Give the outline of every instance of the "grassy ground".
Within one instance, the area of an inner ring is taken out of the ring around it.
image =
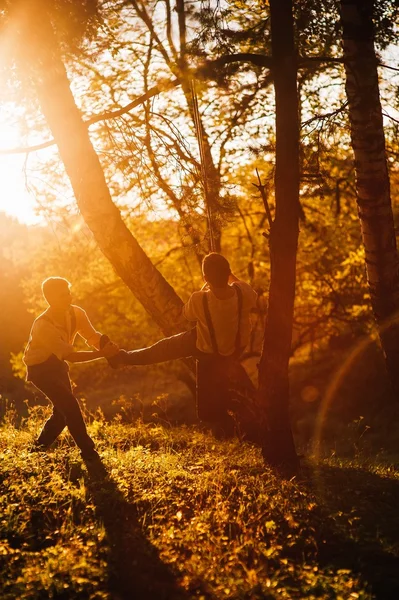
[[[38,407],[16,428],[13,411],[9,411],[0,428],[0,596],[2,600],[55,598],[64,599],[164,600],[197,598],[210,599],[382,599],[399,599],[399,468],[360,457],[344,463],[336,457],[317,461],[309,459],[297,479],[284,481],[263,466],[259,449],[233,441],[223,443],[194,427],[173,428],[159,425],[123,424],[119,419],[107,424],[100,416],[89,425],[105,467],[88,470],[65,435],[49,454],[28,453],[29,446],[43,419],[43,409]]]

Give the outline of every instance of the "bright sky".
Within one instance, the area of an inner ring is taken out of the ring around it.
[[[28,224],[34,224],[43,222],[43,217],[39,218],[35,213],[36,202],[34,196],[26,188],[24,171],[25,155],[0,155],[0,211],[17,218],[20,222]],[[11,114],[6,115],[4,110],[0,117],[0,150],[5,149],[12,148],[19,145],[20,139],[17,121],[11,118]],[[385,51],[383,59],[389,64],[397,66],[398,60],[398,53],[397,48],[392,47]],[[396,81],[399,78],[397,73],[384,70],[384,78]],[[393,118],[399,118],[399,113],[392,108],[387,111]],[[384,105],[384,89],[382,85],[381,91],[382,99]],[[43,140],[35,139],[32,143],[36,143]]]
[[[23,170],[24,162],[24,156],[19,155],[5,156],[0,156],[0,211],[17,218],[22,223],[31,224],[40,223],[39,217],[35,215],[34,206],[35,208],[35,198],[26,190],[25,183],[25,178]]]
[[[26,156],[22,154],[16,155],[0,155],[0,211],[5,212],[10,215],[17,218],[21,223],[32,224],[40,222],[40,219],[34,214],[35,198],[26,190],[24,168]],[[19,145],[20,141],[19,129],[9,112],[3,111],[0,115],[0,150],[13,148]]]

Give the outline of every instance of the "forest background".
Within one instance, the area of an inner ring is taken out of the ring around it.
[[[248,599],[316,598],[397,600],[399,592],[398,451],[399,327],[394,317],[399,308],[399,276],[397,251],[399,70],[397,42],[399,6],[397,0],[272,0],[197,2],[193,1],[0,0],[0,161],[15,153],[24,158],[24,178],[43,224],[28,226],[0,213],[0,395],[0,588],[4,600],[45,598]],[[49,409],[23,381],[22,353],[34,316],[45,307],[39,287],[46,276],[59,275],[71,280],[74,301],[86,309],[94,325],[124,347],[136,348],[184,328],[180,306],[202,283],[200,261],[212,246],[226,254],[236,275],[250,283],[259,293],[252,338],[243,361],[254,381],[260,373],[260,395],[268,428],[260,447],[237,440],[218,440],[196,422],[192,374],[181,364],[113,371],[104,362],[72,367],[76,393],[86,406],[85,418],[102,460],[99,465],[83,464],[76,447],[63,434],[46,454],[29,451]],[[12,211],[14,199],[3,167],[1,204]],[[290,422],[302,465],[290,443]],[[202,132],[201,159],[196,134]]]
[[[210,248],[210,234],[203,197],[191,92],[188,85],[170,85],[185,71],[197,72],[196,83],[205,143],[206,160],[211,182],[212,226],[217,245],[230,260],[235,274],[252,284],[261,298],[254,319],[254,333],[244,361],[254,379],[261,349],[270,273],[266,209],[258,186],[261,181],[274,214],[274,154],[275,148],[273,79],[264,57],[270,54],[269,3],[185,4],[141,4],[133,1],[117,3],[59,3],[52,17],[76,104],[90,126],[90,137],[100,160],[110,192],[124,220],[156,267],[184,301],[201,283],[200,259]],[[364,268],[364,254],[357,215],[355,182],[340,45],[339,2],[325,2],[321,8],[308,1],[294,7],[298,54],[310,60],[299,72],[301,215],[291,367],[293,427],[304,443],[311,441],[324,393],[359,343],[365,347],[345,375],[329,421],[360,422],[383,407],[392,412],[380,350],[374,341],[362,341],[375,330]],[[21,407],[26,395],[21,354],[34,315],[44,308],[39,285],[46,276],[57,274],[72,281],[75,302],[86,309],[95,326],[124,347],[136,348],[159,339],[160,331],[105,258],[79,212],[55,145],[45,143],[51,136],[29,79],[28,69],[12,68],[6,51],[1,67],[6,83],[1,89],[2,119],[16,131],[15,144],[26,155],[25,178],[46,226],[25,226],[1,215],[1,391],[3,398],[13,398]],[[154,411],[180,421],[194,420],[191,377],[181,364],[115,373],[100,363],[72,368],[79,394],[111,415],[119,405],[136,413],[146,404],[148,417]],[[376,2],[374,21],[393,211],[397,223],[398,91],[396,2]],[[234,63],[223,59],[228,54],[245,58]],[[13,39],[5,39],[5,48],[12,48]],[[132,101],[135,106],[129,111],[123,109]]]

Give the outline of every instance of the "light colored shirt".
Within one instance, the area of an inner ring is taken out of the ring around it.
[[[74,351],[73,345],[76,335],[79,334],[89,346],[92,346],[98,349],[101,333],[95,330],[84,310],[78,306],[72,305],[71,308],[74,313],[76,321],[75,329],[72,329],[71,315],[69,309],[66,313],[66,323],[64,327],[54,322],[48,314],[48,309],[36,318],[32,326],[28,343],[24,355],[23,359],[27,367],[45,362],[53,353],[58,359],[63,360]]]
[[[188,321],[197,321],[197,340],[196,345],[199,350],[206,353],[212,353],[213,351],[211,339],[206,320],[203,304],[203,295],[206,294],[208,299],[208,306],[220,355],[229,356],[234,353],[238,326],[238,295],[236,291],[231,297],[224,299],[217,298],[211,290],[204,290],[193,293],[183,309],[183,314]],[[242,309],[240,325],[240,335],[241,347],[248,345],[251,330],[250,311],[256,306],[257,294],[248,284],[242,281],[238,281],[233,285],[238,285],[242,293]]]

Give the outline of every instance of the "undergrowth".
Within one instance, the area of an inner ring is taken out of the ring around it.
[[[38,407],[21,423],[17,424],[15,412],[8,410],[0,428],[0,595],[3,600],[64,599],[166,599],[181,598],[227,599],[388,599],[399,598],[399,523],[397,517],[399,494],[398,468],[369,460],[345,462],[336,456],[316,462],[309,459],[298,477],[287,482],[264,466],[259,449],[236,441],[219,441],[197,427],[172,427],[139,423],[127,424],[117,418],[108,423],[99,415],[88,425],[103,461],[104,469],[86,467],[66,433],[49,453],[29,453],[29,448],[44,418],[45,409]]]

